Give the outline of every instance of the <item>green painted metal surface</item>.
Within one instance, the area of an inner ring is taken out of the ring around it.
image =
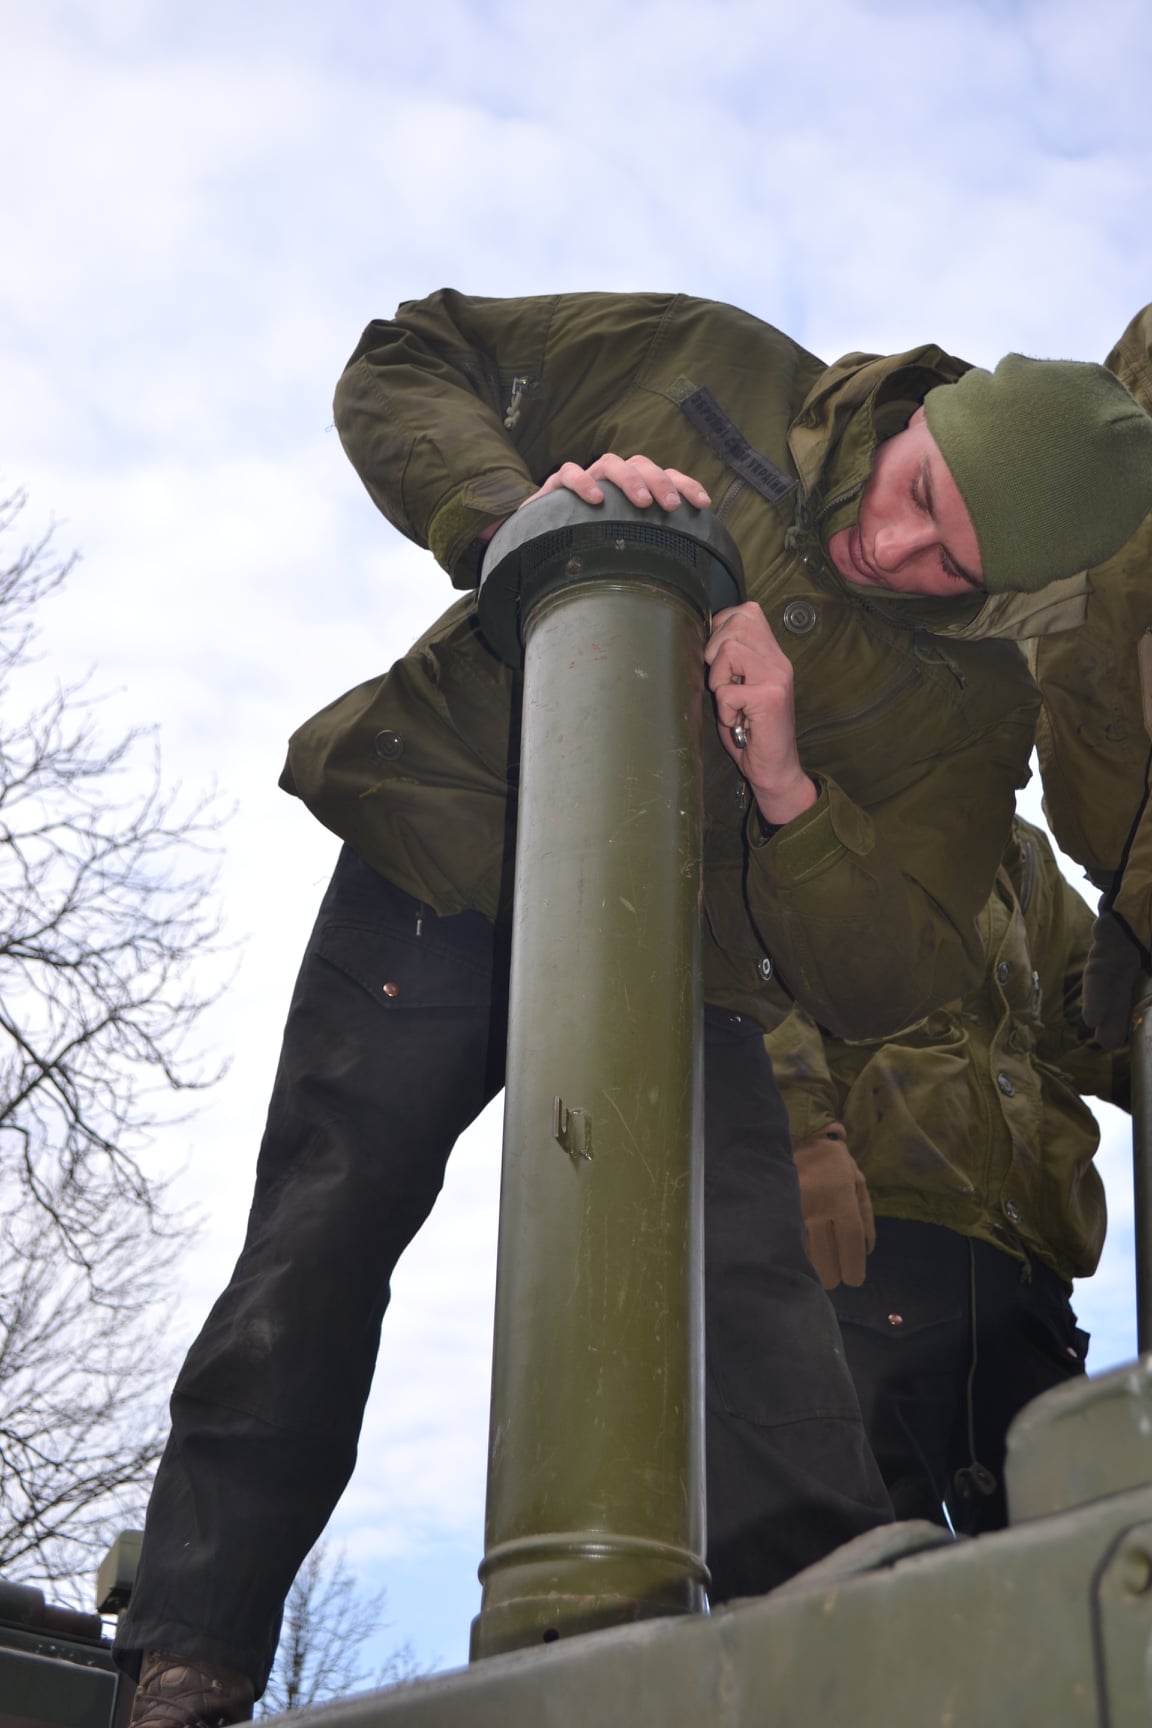
[[[520,1651],[464,1671],[332,1705],[322,1712],[324,1728],[755,1728],[1147,1728],[1152,1719],[1152,1363],[1144,1361],[1045,1395],[1021,1414],[1011,1431],[1009,1493],[1014,1523],[1004,1532],[955,1543],[935,1525],[901,1524],[869,1532],[768,1596],[688,1619],[614,1628],[536,1651]]]
[[[703,1112],[701,956],[703,655],[711,609],[743,597],[739,552],[709,511],[639,509],[608,483],[596,508],[561,490],[513,516],[491,543],[482,578],[478,621],[496,650],[525,668],[503,1163],[482,1607],[472,1629],[474,1658],[586,1632],[608,1624],[705,1609],[703,1443],[702,1196]]]
[[[1019,1413],[1009,1432],[1005,1479],[1011,1523],[1016,1524],[1068,1510],[1105,1496],[1152,1483],[1152,1358],[1145,1357],[1119,1370],[1093,1378],[1077,1378],[1052,1390]]]
[[[122,1728],[129,1708],[128,1688],[113,1668],[110,1641],[104,1637],[100,1616],[50,1604],[36,1587],[0,1580],[0,1728]]]
[[[482,1655],[627,1619],[704,1607],[701,1192],[702,1088],[699,926],[704,609],[673,591],[640,580],[582,579],[577,569],[569,585],[538,600],[527,620],[521,787],[482,1609],[474,1626],[473,1654]]]
[[[1152,1490],[1144,1489],[991,1536],[881,1562],[881,1569],[852,1575],[850,1563],[871,1564],[872,1533],[840,1553],[841,1577],[801,1578],[770,1596],[719,1610],[711,1616],[611,1630],[535,1652],[522,1652],[454,1674],[331,1706],[323,1712],[324,1728],[722,1728],[1146,1728],[1152,1717],[1152,1558],[1148,1555]],[[883,1533],[891,1543],[904,1526]]]
[[[17,1648],[15,1639],[0,1638],[0,1728],[90,1728],[110,1728],[117,1702],[118,1681],[109,1658],[92,1655],[78,1657],[76,1651],[44,1641],[26,1648]]]
[[[714,513],[683,503],[673,511],[633,505],[616,485],[600,480],[604,504],[592,507],[572,493],[562,489],[532,502],[508,518],[492,541],[484,561],[477,611],[479,625],[490,646],[511,665],[522,663],[526,619],[537,602],[579,580],[616,579],[645,582],[680,593],[692,605],[711,613],[744,600],[743,568],[737,545]]]

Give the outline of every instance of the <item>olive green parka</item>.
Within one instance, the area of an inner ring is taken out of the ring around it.
[[[1018,818],[995,887],[981,918],[988,956],[980,986],[962,1001],[935,1013],[897,1038],[878,1044],[850,1044],[822,1036],[810,1019],[797,1012],[765,1038],[797,1143],[834,1120],[844,1123],[849,1149],[865,1174],[875,1214],[936,1224],[991,1243],[1023,1259],[1035,1255],[1068,1280],[1093,1273],[1103,1244],[1106,1219],[1104,1188],[1093,1163],[1100,1131],[1081,1095],[1095,1095],[1128,1108],[1128,1053],[1107,1054],[1092,1042],[1080,1019],[1081,977],[1092,931],[1092,913],[1062,874],[1043,832]]]
[[[473,611],[482,531],[507,516],[567,459],[585,466],[607,451],[645,454],[702,481],[743,554],[749,598],[759,601],[794,669],[800,759],[821,790],[813,808],[765,840],[747,788],[715,732],[705,727],[705,997],[771,1026],[797,1001],[843,1036],[883,1035],[963,991],[983,965],[977,920],[997,867],[1033,741],[1037,696],[1021,655],[1007,638],[1068,621],[1070,583],[1056,583],[1037,596],[881,597],[843,583],[824,554],[829,534],[852,521],[877,441],[901,428],[930,388],[961,376],[966,366],[930,344],[890,358],[852,354],[830,368],[760,319],[728,306],[678,295],[580,294],[509,300],[470,298],[446,289],[369,326],[337,386],[334,417],[345,448],[373,499],[398,530],[430,549],[464,595],[391,670],[341,697],[294,734],[282,782],[387,878],[446,915],[471,906],[497,918],[510,904],[519,679],[480,640]]]
[[[1060,846],[1086,868],[1101,889],[1115,889],[1114,906],[1146,949],[1152,950],[1152,804],[1147,799],[1152,726],[1152,514],[1113,559],[1089,573],[1091,590],[1082,627],[1032,643],[1030,656],[1044,700],[1037,741],[1043,781],[1045,813]],[[1152,412],[1152,308],[1151,304],[1136,315],[1105,362],[1143,406]]]

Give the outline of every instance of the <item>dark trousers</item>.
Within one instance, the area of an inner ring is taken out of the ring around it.
[[[323,902],[294,993],[259,1162],[247,1237],[235,1271],[183,1366],[172,1399],[172,1431],[151,1498],[137,1586],[118,1635],[118,1657],[133,1672],[144,1649],[159,1648],[240,1669],[262,1690],[274,1656],[282,1603],[298,1567],[324,1526],[351,1474],[393,1268],[433,1206],[453,1143],[503,1084],[507,957],[504,939],[476,912],[441,919],[383,880],[346,847]],[[807,1258],[786,1115],[755,1023],[711,1008],[706,1014],[706,1319],[709,1560],[715,1600],[767,1590],[851,1537],[891,1517],[890,1506],[867,1446],[834,1315]]]
[[[1089,1337],[1077,1327],[1066,1284],[1042,1262],[1023,1263],[994,1246],[930,1224],[879,1217],[876,1244],[861,1288],[838,1287],[832,1295],[869,1437],[899,1519],[922,1518],[945,1524],[944,1505],[956,1531],[973,1535],[1003,1527],[1007,1518],[1003,1480],[1007,1430],[1020,1409],[1041,1393],[1083,1372]]]

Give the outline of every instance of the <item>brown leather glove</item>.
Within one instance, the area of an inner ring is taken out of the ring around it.
[[[1120,919],[1111,910],[1103,909],[1095,921],[1091,946],[1083,975],[1083,1020],[1104,1049],[1117,1050],[1129,1041],[1134,991],[1144,963],[1141,949]]]
[[[873,1211],[864,1174],[850,1154],[843,1125],[834,1123],[793,1146],[799,1179],[803,1213],[807,1230],[809,1255],[825,1289],[831,1290],[841,1283],[856,1287],[864,1283],[867,1254],[876,1246]]]

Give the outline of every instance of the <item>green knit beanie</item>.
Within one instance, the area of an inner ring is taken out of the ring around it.
[[[1152,506],[1152,419],[1111,372],[1095,363],[1037,359],[1009,353],[992,372],[974,367],[953,384],[935,387],[925,398],[926,421],[967,507],[979,544],[987,591],[1037,591],[1047,583],[1104,562],[1127,541]]]

